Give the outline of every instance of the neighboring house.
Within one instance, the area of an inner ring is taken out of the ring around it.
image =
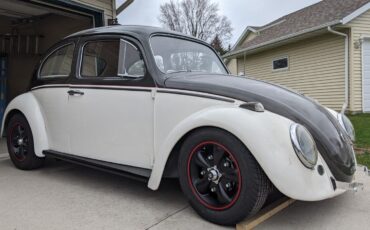
[[[230,70],[233,74],[244,75],[268,81],[286,86],[318,100],[321,104],[340,111],[345,101],[348,105],[349,112],[370,112],[370,0],[324,0],[320,2],[280,18],[262,27],[247,27],[231,51],[225,55]]]
[[[69,34],[88,28],[107,25],[112,19],[116,18],[116,9],[115,0],[9,0],[0,0],[0,68],[0,120],[3,111],[7,103],[16,96],[26,91],[33,73],[35,65],[39,62],[40,58],[47,50],[52,45]]]

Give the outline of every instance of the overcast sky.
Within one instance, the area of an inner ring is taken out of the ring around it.
[[[300,9],[320,1],[321,0],[211,0],[219,3],[220,14],[227,16],[231,21],[234,29],[232,38],[231,41],[232,46],[247,26],[260,26],[268,23],[282,16]],[[127,25],[142,25],[161,26],[158,20],[160,5],[165,2],[169,2],[169,0],[135,0],[134,3],[118,16],[120,24]],[[117,7],[125,1],[126,0],[117,0]]]

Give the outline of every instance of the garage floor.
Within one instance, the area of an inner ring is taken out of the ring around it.
[[[29,172],[21,171],[14,168],[5,152],[4,142],[0,142],[0,229],[4,230],[43,229],[159,229],[227,229],[209,223],[200,219],[188,205],[180,190],[178,183],[173,180],[166,180],[162,185],[159,191],[154,192],[146,188],[145,184],[105,173],[59,161],[48,160],[44,169]],[[359,178],[368,184],[364,191],[356,194],[349,193],[331,200],[313,203],[297,202],[290,207],[261,225],[257,229],[367,229],[370,225],[370,206],[370,177]]]

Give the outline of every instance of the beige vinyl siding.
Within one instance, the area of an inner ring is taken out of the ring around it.
[[[104,10],[105,20],[104,24],[105,23],[107,23],[107,19],[115,18],[116,17],[115,12],[115,8],[114,10],[115,5],[114,0],[74,0],[74,1],[99,9]]]
[[[244,58],[243,57],[239,58],[237,60],[237,73],[235,74],[240,75],[240,73],[241,73],[245,74],[245,70],[244,69],[245,65],[244,62]]]
[[[359,42],[362,36],[366,36],[370,37],[370,10],[352,21],[348,24],[351,28],[351,45],[350,50],[351,48],[350,57],[351,61],[350,68],[350,92],[351,108],[350,106],[351,111],[357,112],[362,111],[362,51],[361,47],[357,48],[353,47],[355,42]]]
[[[232,59],[228,62],[227,66],[231,74],[237,75],[237,59]]]
[[[268,81],[282,85],[296,90],[316,99],[324,105],[336,110],[340,110],[345,100],[344,61],[344,38],[329,34],[325,34],[317,37],[304,40],[256,54],[246,56],[246,75],[251,77]],[[272,68],[272,61],[277,58],[289,57],[289,70],[275,71]],[[238,68],[242,71],[242,66],[243,59],[239,59],[238,64]]]

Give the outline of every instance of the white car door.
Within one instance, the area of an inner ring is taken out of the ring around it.
[[[153,157],[153,106],[152,91],[154,84],[151,78],[145,69],[145,64],[139,49],[132,41],[128,41],[118,37],[116,39],[99,37],[93,39],[80,41],[80,53],[78,62],[80,66],[77,71],[75,79],[71,83],[68,99],[69,122],[71,154],[104,161],[148,169],[152,167]]]
[[[74,52],[76,45],[73,41],[68,41],[59,45],[54,49],[46,57],[42,63],[38,73],[38,78],[37,80],[40,86],[36,86],[31,91],[39,103],[43,113],[49,144],[50,150],[61,152],[70,152],[67,121],[68,90],[67,79],[72,75],[72,67]]]

